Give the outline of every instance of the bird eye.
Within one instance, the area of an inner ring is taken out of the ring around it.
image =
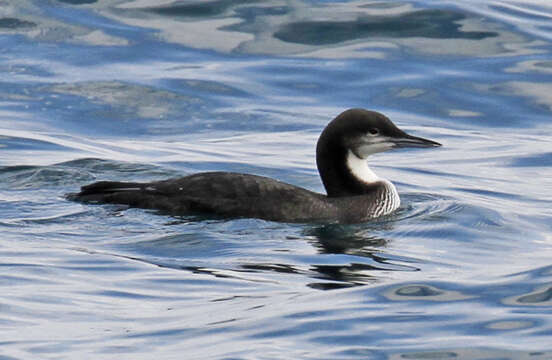
[[[379,129],[375,128],[371,128],[368,132],[370,133],[368,134],[374,135],[378,135],[379,133]]]

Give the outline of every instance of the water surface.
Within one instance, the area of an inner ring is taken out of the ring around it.
[[[0,187],[0,306],[1,358],[139,358],[240,359],[364,359],[487,358],[542,359],[551,358],[552,310],[552,126],[550,122],[552,105],[552,8],[542,1],[388,2],[229,1],[192,2],[136,0],[108,2],[92,0],[25,1],[4,1],[0,9]],[[396,183],[403,206],[391,216],[367,224],[347,225],[274,223],[253,219],[178,218],[119,206],[90,206],[67,201],[63,195],[95,180],[149,181],[214,169],[262,174],[322,192],[314,160],[315,139],[328,121],[349,106],[382,111],[408,132],[444,143],[440,149],[398,151],[375,155],[370,164],[377,173]]]

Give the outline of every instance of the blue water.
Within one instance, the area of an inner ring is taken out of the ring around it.
[[[552,353],[552,5],[544,1],[415,1],[411,2],[297,1],[180,1],[11,0],[0,2],[0,359],[453,359],[551,359]],[[375,172],[397,184],[403,204],[393,216],[369,223],[345,226],[275,223],[252,219],[231,220],[170,217],[139,209],[85,205],[67,201],[63,195],[95,180],[155,180],[209,170],[227,170],[265,175],[322,192],[313,156],[317,136],[329,120],[349,106],[382,111],[408,132],[444,143],[442,148],[381,153],[369,161]]]

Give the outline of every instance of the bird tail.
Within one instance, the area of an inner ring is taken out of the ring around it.
[[[145,184],[133,182],[123,182],[102,181],[94,183],[81,187],[81,192],[67,194],[66,197],[68,200],[84,202],[104,202],[108,198],[115,194],[129,193],[136,192],[142,192],[145,188]]]

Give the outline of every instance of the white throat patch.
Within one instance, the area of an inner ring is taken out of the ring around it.
[[[368,184],[376,182],[381,180],[369,167],[366,160],[358,157],[349,149],[346,160],[346,164],[349,169],[354,176],[359,180],[363,182]]]

